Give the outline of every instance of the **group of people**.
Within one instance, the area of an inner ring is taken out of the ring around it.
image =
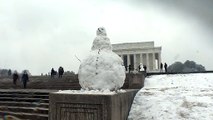
[[[160,66],[160,72],[163,72],[163,67],[164,67],[166,74],[167,72],[167,66],[168,68],[167,63],[164,63],[164,66],[163,63],[161,63]]]
[[[141,65],[139,65],[137,70],[140,71],[142,71],[142,67],[143,69],[146,73],[147,67],[146,65],[139,64]],[[134,66],[133,65],[129,65],[128,67],[129,73],[132,71],[134,71]],[[127,66],[126,69],[127,71]]]
[[[21,81],[23,85],[23,88],[26,88],[27,86],[27,82],[29,82],[29,76],[26,70],[24,71],[23,72],[23,73],[21,77]],[[19,76],[18,72],[16,70],[13,74],[13,83],[16,87],[17,83],[17,81],[20,79]]]
[[[61,78],[62,78],[63,74],[64,74],[64,70],[63,67],[60,66],[58,69],[58,77]],[[55,75],[57,75],[57,71],[53,70],[55,69],[53,67],[51,70],[51,78],[54,78]]]
[[[146,73],[147,69],[147,66],[145,65],[140,64],[138,67],[138,69],[135,69],[140,72],[140,71],[145,71]],[[164,63],[164,66],[163,63],[161,63],[160,66],[160,72],[163,72],[163,66],[166,73],[167,71],[167,66],[168,68],[167,63]],[[129,65],[128,67],[129,73],[132,71],[134,71],[134,66],[133,65]],[[127,66],[125,66],[125,67],[127,71]],[[143,70],[142,69],[143,67]]]
[[[18,71],[14,71],[13,75],[12,73],[13,80],[13,84],[16,86],[17,85],[17,81],[20,80],[22,82],[23,86],[23,88],[27,88],[27,82],[29,82],[29,76],[26,70],[25,69],[21,75],[17,72]],[[62,78],[63,73],[64,75],[64,71],[63,67],[60,66],[58,70],[58,77],[61,78]],[[57,73],[52,67],[51,72],[51,77],[53,78]],[[20,77],[21,76],[21,79]]]

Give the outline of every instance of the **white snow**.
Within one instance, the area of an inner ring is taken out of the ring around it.
[[[125,68],[124,68],[122,59],[116,54],[112,51],[112,47],[109,39],[106,35],[106,31],[103,27],[97,29],[97,36],[93,42],[92,46],[91,51],[87,57],[83,60],[79,68],[78,74],[79,82],[80,84],[83,89],[98,90],[104,89],[115,90],[119,89],[124,84],[125,76]]]
[[[117,92],[113,91],[108,90],[110,89],[95,90],[86,90],[82,89],[80,90],[60,90],[57,92],[55,93],[66,94],[82,94],[86,95],[90,94],[97,95],[114,95],[114,94],[126,92],[126,91],[121,89],[116,91]]]
[[[93,42],[93,46],[92,46],[91,50],[102,50],[107,51],[105,50],[109,51],[112,51],[112,46],[108,37],[104,36],[97,36]]]
[[[140,90],[136,95],[132,105],[128,120],[213,120],[213,73],[201,73],[199,74],[189,74],[167,75],[159,75],[151,76],[145,79],[145,87]]]

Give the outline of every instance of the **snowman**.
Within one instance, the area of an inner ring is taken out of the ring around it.
[[[107,36],[105,28],[101,27],[97,29],[97,36],[93,42],[93,44],[91,50],[89,54],[81,63],[80,68],[79,66],[78,76],[79,82],[82,88],[88,90],[106,90],[104,89],[113,90],[117,90],[123,86],[126,75],[125,74],[125,68],[124,68],[122,59],[116,54],[112,51],[112,46],[108,37]]]

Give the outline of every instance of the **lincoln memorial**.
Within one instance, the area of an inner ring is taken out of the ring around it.
[[[161,59],[161,47],[156,47],[155,48],[154,43],[153,41],[151,42],[140,42],[128,43],[112,44],[113,50],[113,52],[117,53],[123,60],[125,62],[123,63],[126,69],[126,71],[128,71],[128,67],[129,65],[133,66],[131,69],[131,70],[136,71],[138,71],[138,66],[142,64],[147,66],[147,71],[159,71],[160,67]]]

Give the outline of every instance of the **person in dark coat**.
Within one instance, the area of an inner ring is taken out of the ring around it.
[[[16,70],[13,74],[13,83],[15,86],[17,81],[19,78],[19,76]]]
[[[164,66],[165,71],[167,74],[167,63],[165,63]]]
[[[163,70],[163,63],[161,63],[160,66],[160,72],[164,71]]]
[[[64,71],[63,67],[60,66],[58,70],[59,78],[62,78],[62,76],[64,72]]]
[[[144,64],[143,68],[146,74],[147,68],[147,66],[145,65]]]
[[[51,71],[51,78],[54,78],[55,72],[54,68],[52,68]]]
[[[141,69],[141,65],[139,65],[138,67],[138,71],[139,73]]]
[[[145,78],[147,75],[147,66],[145,65],[143,65],[144,73]]]
[[[129,74],[132,69],[131,63],[128,67],[129,71]]]
[[[26,88],[27,86],[27,82],[29,81],[29,77],[27,73],[27,71],[24,71],[23,75],[22,76],[23,87]]]

